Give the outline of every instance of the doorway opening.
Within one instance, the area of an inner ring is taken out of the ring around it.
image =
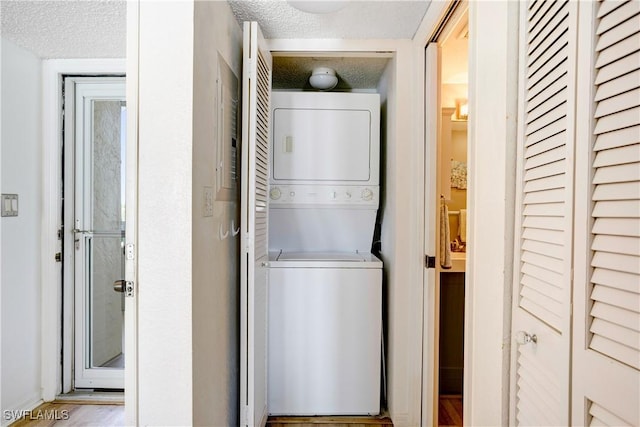
[[[433,359],[435,363],[433,390],[438,409],[433,411],[435,426],[463,426],[464,347],[465,325],[465,296],[468,234],[467,229],[467,211],[468,93],[469,89],[468,68],[468,5],[465,1],[454,4],[434,42],[438,50],[438,103],[437,107],[438,125],[436,155],[436,200],[427,201],[428,206],[436,207],[432,217],[436,218],[435,310]]]
[[[63,220],[61,230],[63,270],[62,303],[62,394],[80,390],[124,390],[124,333],[125,201],[126,118],[125,81],[124,76],[80,77],[66,76],[63,80],[63,97],[64,107],[63,122],[62,176],[63,180],[61,204]]]

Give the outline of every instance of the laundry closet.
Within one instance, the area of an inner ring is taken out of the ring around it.
[[[375,254],[381,194],[380,179],[380,95],[374,85],[375,77],[365,75],[380,72],[366,69],[367,59],[342,57],[276,57],[273,62],[273,91],[271,95],[271,137],[269,175],[269,234],[268,363],[268,406],[270,415],[376,415],[381,412],[382,354],[382,276],[383,263]],[[379,70],[388,59],[373,59],[372,65]],[[360,79],[359,88],[348,80],[356,77]]]
[[[380,253],[381,220],[384,201],[383,177],[385,144],[384,127],[386,94],[380,90],[384,74],[388,72],[391,54],[351,55],[315,53],[290,55],[261,51],[255,53],[258,80],[255,87],[245,86],[244,95],[255,94],[258,107],[255,116],[243,116],[243,120],[255,120],[254,135],[243,138],[243,159],[246,178],[255,186],[255,195],[249,198],[249,217],[254,220],[254,236],[242,239],[255,245],[254,252],[243,254],[242,261],[248,269],[249,290],[245,299],[250,313],[244,321],[256,327],[247,341],[248,357],[240,363],[248,363],[247,392],[255,394],[254,419],[257,423],[266,416],[379,415],[386,405],[384,390],[383,263]],[[269,62],[272,66],[271,90],[267,104],[266,79]],[[250,95],[242,101],[251,106]],[[245,32],[251,31],[250,24],[245,24]],[[255,352],[251,353],[252,337]]]

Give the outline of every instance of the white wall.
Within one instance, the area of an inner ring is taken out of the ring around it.
[[[139,21],[139,95],[138,246],[138,391],[139,405],[138,420],[140,425],[193,425],[192,300],[192,158],[194,5],[193,1],[179,2],[140,2]]]
[[[384,198],[382,205],[381,255],[385,264],[385,291],[387,318],[386,345],[387,352],[388,394],[389,411],[395,426],[411,426],[419,424],[421,389],[420,378],[421,374],[422,324],[421,297],[422,265],[415,263],[423,258],[418,230],[418,222],[422,207],[414,192],[419,189],[415,179],[419,174],[416,152],[419,148],[412,141],[413,130],[410,111],[412,59],[410,55],[410,41],[397,41],[396,55],[386,68],[378,88],[382,96],[383,132],[383,164]]]
[[[515,178],[517,74],[517,44],[518,2],[470,2],[470,50],[469,173],[468,177],[469,227],[472,233],[469,237],[466,302],[468,306],[465,327],[465,373],[464,420],[471,425],[508,425],[511,304],[511,286],[513,274],[513,234]]]
[[[217,134],[216,113],[218,52],[237,75],[241,76],[241,31],[226,2],[140,2],[139,96],[138,314],[139,424],[144,425],[234,425],[238,423],[239,337],[238,238],[230,235],[222,241],[217,237],[220,224],[227,232],[233,219],[238,223],[238,193],[226,200],[214,200],[213,216],[204,216],[204,186],[216,189],[215,173]]]
[[[41,102],[41,61],[31,53],[14,45],[2,38],[2,144],[2,193],[15,193],[19,195],[19,217],[2,217],[1,303],[2,329],[1,368],[1,410],[31,409],[40,399],[40,374],[41,304],[40,274],[41,194]]]
[[[216,198],[216,173],[218,137],[217,104],[218,53],[238,78],[238,89],[241,84],[242,65],[241,60],[242,33],[227,2],[195,2],[194,80],[193,85],[193,184],[192,188],[193,280],[192,289],[193,311],[193,418],[194,425],[211,425],[230,426],[238,424],[239,392],[239,235],[233,236],[231,231],[226,239],[219,239],[219,228],[228,233],[233,219],[236,228],[239,223],[239,184],[235,193]],[[212,188],[214,196],[213,215],[204,217],[204,187]]]

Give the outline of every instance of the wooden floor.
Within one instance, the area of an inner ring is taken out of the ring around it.
[[[26,413],[24,418],[13,423],[10,427],[18,427],[27,426],[31,427],[70,426],[91,426],[112,427],[124,425],[124,405],[120,404],[106,403],[89,403],[78,401],[53,401],[55,402],[46,403],[29,412]]]
[[[122,404],[86,402],[82,401],[56,401],[44,404],[26,414],[24,418],[13,423],[10,427],[20,427],[27,426],[31,427],[92,426],[112,427],[124,425],[124,408]],[[325,416],[309,417],[269,417],[266,427],[370,427],[374,426],[393,427],[392,419],[385,415],[368,417]],[[462,407],[460,398],[449,398],[441,399],[439,415],[441,421],[453,419],[446,415],[450,413],[453,418],[460,422],[440,425],[462,426]],[[443,402],[445,410],[443,414]]]
[[[463,427],[463,405],[461,396],[440,396],[438,408],[438,425],[441,427]]]
[[[392,427],[393,423],[388,416],[383,415],[370,417],[362,416],[358,417],[342,416],[325,416],[303,417],[269,417],[267,423],[267,427],[366,427],[379,426]]]

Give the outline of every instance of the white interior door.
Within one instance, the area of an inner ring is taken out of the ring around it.
[[[435,257],[436,251],[437,190],[438,186],[437,167],[437,151],[439,131],[440,103],[440,49],[437,43],[431,43],[426,47],[425,80],[425,208],[424,214],[425,220],[425,254]],[[439,334],[439,299],[436,274],[438,270],[434,268],[429,268],[425,265],[424,273],[423,296],[423,344],[426,349],[423,353],[422,396],[422,409],[421,426],[437,425],[438,394],[437,390],[438,378],[437,361]]]
[[[577,425],[640,426],[640,256],[640,2],[601,1],[582,3],[580,7],[579,109],[581,126],[577,141],[576,231],[576,247],[575,254],[576,276],[574,287],[574,329],[572,391],[572,424]]]
[[[245,22],[243,29],[243,63],[242,140],[241,209],[241,368],[240,398],[241,404],[240,422],[242,426],[265,426],[267,419],[267,334],[268,264],[268,195],[271,73],[272,60],[257,22]]]
[[[569,1],[546,1],[538,0],[521,4],[520,82],[519,101],[519,134],[517,160],[515,255],[512,329],[515,341],[512,354],[511,423],[515,425],[569,426],[572,260],[574,131],[575,117],[575,65],[577,26],[577,4]]]
[[[126,126],[125,86],[124,76],[103,78],[88,77],[84,78],[68,78],[66,87],[74,100],[66,104],[72,106],[74,129],[73,147],[69,147],[73,155],[66,158],[74,166],[67,187],[74,196],[65,198],[65,208],[73,218],[66,225],[71,238],[69,250],[73,251],[74,303],[75,326],[74,349],[74,388],[124,388],[124,295],[113,290],[114,281],[124,279],[125,190]]]

